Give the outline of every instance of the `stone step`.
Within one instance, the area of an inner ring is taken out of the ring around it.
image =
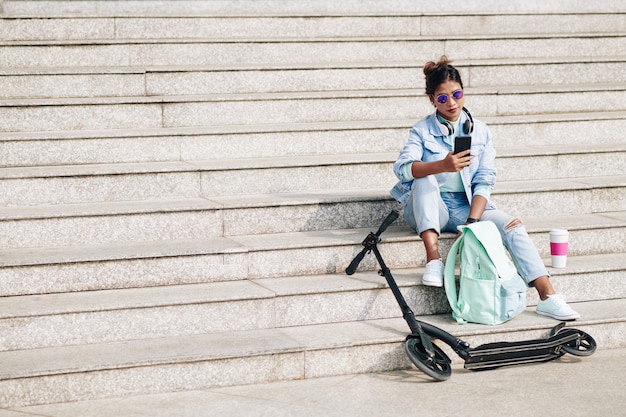
[[[6,63],[5,68],[74,67],[134,67],[195,65],[202,66],[253,64],[281,65],[288,64],[303,64],[403,62],[425,62],[434,58],[433,51],[445,51],[449,57],[458,60],[517,58],[558,58],[576,56],[601,57],[622,57],[626,42],[624,32],[617,31],[608,33],[528,34],[448,36],[372,37],[349,37],[316,39],[298,38],[287,40],[272,38],[233,38],[225,40],[176,40],[172,39],[146,40],[117,40],[9,41],[0,42],[0,60]]]
[[[44,347],[95,343],[183,335],[248,330],[274,327],[274,294],[260,285],[246,280],[229,282],[118,290],[93,291],[20,297],[3,297],[0,301],[3,312],[0,316],[0,326],[3,330],[0,345],[0,350],[17,350]],[[4,310],[5,306],[10,309],[18,308],[11,313]]]
[[[362,272],[349,277],[344,274],[260,279],[202,284],[11,297],[0,298],[0,351],[18,350],[70,345],[102,343],[175,336],[313,325],[401,317],[401,313],[392,294],[384,284],[384,279],[374,272]],[[620,278],[626,270],[626,262],[620,253],[588,256],[570,257],[567,268],[563,270],[553,269],[553,285],[572,302],[595,301],[626,297],[626,286]],[[425,287],[418,283],[424,268],[394,270],[393,274],[416,315],[444,314],[450,311],[443,288]],[[528,305],[535,305],[537,301],[536,291],[529,289],[528,294]],[[255,312],[252,318],[249,311]]]
[[[538,13],[526,14],[510,13],[446,14],[439,12],[435,14],[392,14],[376,15],[372,14],[323,16],[284,16],[176,17],[118,17],[26,18],[5,20],[0,27],[0,40],[81,40],[102,39],[199,39],[248,38],[252,37],[281,39],[306,38],[310,39],[361,36],[380,37],[403,36],[460,36],[483,35],[569,33],[573,27],[577,33],[594,33],[626,31],[624,13]]]
[[[361,243],[368,233],[376,229],[391,208],[387,204],[365,219],[368,225],[355,225],[350,229],[342,229],[257,235],[246,235],[217,238],[199,237],[195,239],[146,242],[123,241],[105,245],[82,245],[61,247],[6,249],[0,253],[0,295],[4,296],[189,284],[336,273],[342,273],[356,254],[361,250]],[[625,211],[583,215],[553,215],[523,219],[530,236],[543,258],[549,257],[549,245],[548,232],[553,228],[564,228],[570,231],[569,254],[575,256],[620,253],[626,245],[626,209]],[[425,259],[423,244],[413,231],[400,223],[386,231],[380,247],[390,268],[414,268],[422,265]],[[454,238],[453,234],[443,234],[440,244],[442,251],[447,252]],[[368,257],[361,264],[361,271],[375,269],[374,260]]]
[[[353,189],[391,188],[397,180],[391,169],[399,151],[384,153],[362,153],[323,155],[309,155],[267,158],[245,158],[198,161],[73,165],[0,168],[0,203],[4,206],[19,206],[130,201],[148,199],[206,198],[212,200],[219,197],[232,196],[287,193],[309,193],[317,191],[347,191]],[[626,143],[594,145],[594,147],[569,145],[566,150],[560,145],[500,149],[496,165],[499,171],[498,181],[508,181],[571,179],[572,184],[578,178],[615,176],[623,173],[622,167],[626,161]],[[249,184],[251,176],[254,180],[253,190]],[[275,178],[285,178],[289,180],[277,182]]]
[[[496,166],[498,170],[498,181],[516,181],[540,179],[594,177],[620,175],[620,166],[626,165],[626,154],[622,150],[622,145],[614,144],[595,144],[592,151],[587,145],[576,145],[572,143],[565,145],[534,146],[530,144],[517,147],[499,147],[497,151]]]
[[[493,0],[468,0],[460,4],[451,0],[445,0],[436,4],[423,0],[389,0],[384,2],[355,0],[343,1],[339,4],[333,1],[318,1],[312,2],[273,0],[260,0],[239,2],[221,1],[186,0],[131,1],[113,2],[102,0],[57,0],[53,1],[31,0],[3,0],[2,15],[12,17],[24,16],[31,17],[67,17],[86,16],[109,17],[122,16],[155,17],[172,16],[176,17],[187,16],[309,16],[380,14],[405,14],[440,13],[447,10],[453,10],[458,14],[480,13],[485,14],[522,13],[573,13],[626,12],[626,6],[620,3],[591,2],[580,0],[573,0],[566,2],[547,2],[539,0],[527,0],[523,5]]]
[[[361,64],[357,63],[278,65],[199,66],[94,68],[4,69],[0,72],[0,99],[22,98],[118,97],[131,96],[163,96],[289,92],[386,89],[412,89],[419,84],[416,79],[422,72],[422,66],[412,61],[403,63],[393,62]],[[574,80],[579,84],[612,83],[622,75],[626,57],[564,57],[558,58],[453,61],[463,77],[465,87],[510,86],[513,80],[516,85],[553,85],[567,84]]]
[[[224,125],[300,123],[367,120],[409,119],[418,114],[428,114],[433,107],[423,96],[421,90],[374,90],[322,92],[274,93],[233,95],[128,97],[60,99],[13,99],[0,101],[0,117],[7,121],[0,129],[5,132],[64,130],[135,129],[152,129],[164,127],[190,127]],[[626,85],[592,85],[535,86],[525,87],[485,87],[467,90],[466,104],[475,116],[520,115],[549,113],[557,109],[562,112],[626,111]]]
[[[416,121],[416,117],[404,120],[390,120],[300,123],[288,123],[277,125],[244,125],[186,128],[165,128],[143,129],[22,132],[8,132],[0,136],[0,164],[4,167],[145,162],[168,161],[217,160],[243,158],[292,157],[296,155],[319,155],[359,153],[397,153],[407,140],[409,127]],[[529,148],[556,149],[569,150],[587,146],[600,147],[622,144],[621,136],[607,133],[626,130],[626,112],[607,111],[591,113],[556,113],[537,115],[480,117],[490,128],[500,155],[509,148],[519,148],[521,144],[528,144]]]
[[[257,330],[72,346],[1,352],[0,359],[4,365],[0,371],[0,408],[182,390],[204,389],[223,386],[410,368],[410,363],[404,352],[403,343],[409,328],[401,318]],[[529,340],[546,336],[556,321],[535,314],[532,307],[514,319],[496,327],[470,324],[459,326],[447,314],[439,316],[417,316],[422,320],[443,328],[475,347],[489,342]],[[624,347],[624,340],[618,336],[625,330],[623,313],[626,303],[625,299],[617,299],[573,304],[583,318],[568,325],[585,331],[594,337],[600,349]],[[456,355],[448,354],[458,364],[460,360]]]
[[[193,239],[274,233],[306,232],[330,229],[366,226],[380,209],[390,204],[389,191],[394,181],[390,181],[389,186],[381,189],[363,188],[360,193],[350,192],[348,188],[333,190],[283,192],[279,194],[207,196],[203,198],[160,199],[95,203],[8,207],[0,209],[0,243],[3,248],[33,248],[53,246],[113,244],[117,242],[131,242]],[[497,184],[493,197],[500,209],[522,217],[534,217],[556,212],[560,215],[579,215],[626,210],[626,202],[623,197],[626,186],[626,176],[617,176],[544,180],[502,181]]]
[[[495,186],[497,192],[494,196],[500,209],[526,217],[531,216],[540,216],[557,211],[561,214],[571,215],[589,213],[600,213],[610,211],[620,211],[626,209],[626,201],[623,197],[626,176],[621,175],[616,176],[598,177],[588,179],[582,178],[573,178],[569,180],[529,180],[501,182]]]

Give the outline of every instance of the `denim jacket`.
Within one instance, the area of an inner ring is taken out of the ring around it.
[[[393,167],[394,172],[400,181],[391,189],[391,195],[402,204],[406,204],[410,195],[413,178],[405,178],[402,167],[407,163],[417,161],[429,162],[443,160],[453,149],[453,140],[449,140],[447,136],[442,132],[435,120],[436,115],[433,113],[414,124],[410,132],[408,141],[400,153]],[[492,137],[487,125],[474,119],[474,128],[472,134],[471,153],[473,157],[471,165],[461,170],[461,177],[468,200],[471,202],[474,194],[474,190],[478,186],[489,195],[494,188],[496,177],[495,158],[496,154],[492,141]],[[447,181],[449,173],[441,173],[435,175],[437,181],[440,186]],[[487,209],[495,208],[492,202],[488,199]],[[461,126],[465,121],[466,115],[462,113]]]

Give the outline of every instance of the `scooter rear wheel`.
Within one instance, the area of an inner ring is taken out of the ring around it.
[[[579,329],[567,328],[564,327],[565,323],[560,323],[551,330],[550,336],[554,336],[560,332],[566,331],[575,332],[580,336],[579,339],[572,341],[561,346],[563,351],[575,356],[589,356],[593,354],[597,348],[597,344],[591,335]]]
[[[405,351],[413,364],[421,371],[437,381],[446,381],[451,375],[451,362],[447,355],[437,346],[433,344],[435,354],[432,359],[426,352],[421,342],[419,337],[408,336],[405,343]]]
[[[597,347],[596,341],[590,335],[583,331],[577,330],[581,337],[577,340],[572,341],[562,346],[563,350],[568,353],[575,356],[588,356],[592,355],[595,351]]]

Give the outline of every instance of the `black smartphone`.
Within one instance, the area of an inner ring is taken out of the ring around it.
[[[457,136],[455,139],[454,152],[452,153],[456,154],[463,151],[468,150],[471,148],[471,136]]]

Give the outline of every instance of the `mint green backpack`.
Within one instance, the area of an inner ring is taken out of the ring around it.
[[[458,323],[470,322],[493,325],[508,321],[523,311],[526,306],[526,295],[527,287],[511,260],[506,255],[500,234],[495,224],[489,221],[481,221],[470,225],[457,227],[463,233],[454,243],[445,262],[444,283],[446,294],[452,310],[452,315]],[[460,282],[458,294],[455,273],[457,254],[460,260]]]

